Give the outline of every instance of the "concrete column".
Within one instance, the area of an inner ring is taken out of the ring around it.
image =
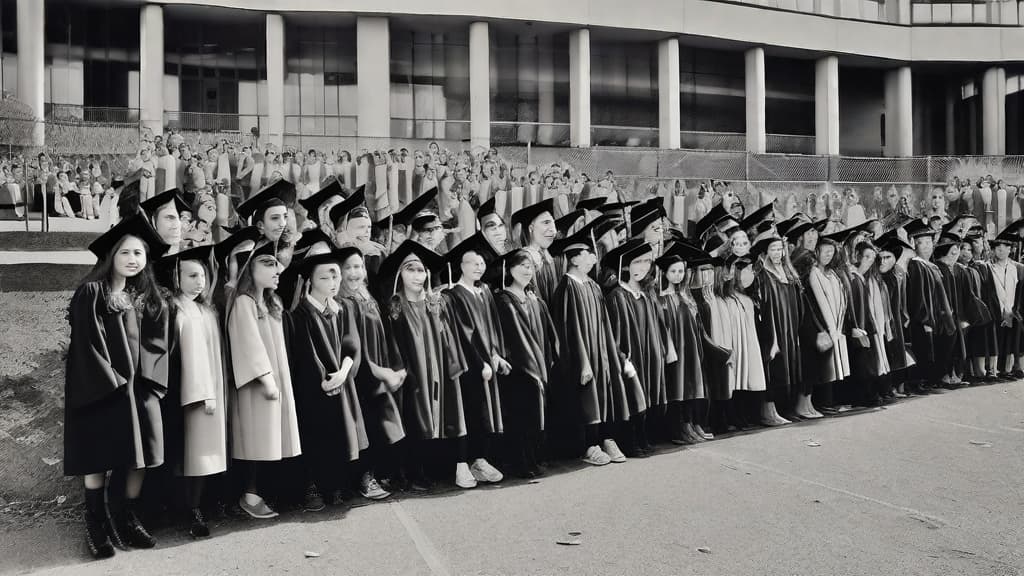
[[[162,135],[164,108],[164,30],[162,5],[146,4],[141,8],[140,17],[140,112],[143,129],[148,129],[155,135]]]
[[[755,153],[766,153],[766,86],[764,48],[759,47],[749,49],[745,53],[745,91],[746,113],[746,135],[747,151]]]
[[[591,143],[591,113],[590,90],[591,79],[590,38],[588,29],[581,29],[571,32],[569,46],[570,70],[570,145],[574,147],[589,147]]]
[[[837,56],[832,55],[817,59],[815,66],[815,142],[816,155],[839,155],[839,66]]]
[[[1005,70],[1000,67],[993,67],[985,71],[982,82],[982,123],[983,155],[1000,155],[1005,154],[1005,97],[1006,89]]]
[[[537,72],[538,90],[538,121],[541,125],[537,132],[537,140],[540,145],[554,145],[556,129],[548,124],[555,122],[554,73],[554,55],[550,36],[539,37],[537,46],[538,54]]]
[[[885,2],[886,19],[889,23],[896,24],[909,25],[911,22],[911,0],[889,0]]]
[[[385,17],[358,16],[357,21],[357,72],[358,136],[385,138],[390,137],[390,65],[389,20]]]
[[[912,87],[912,75],[909,65],[886,71],[884,92],[885,98],[885,132],[886,138],[885,155],[893,157],[913,156],[913,110]]]
[[[285,105],[284,90],[286,73],[285,66],[285,27],[283,15],[278,14],[266,14],[266,50],[268,93],[267,111],[268,125],[260,132],[263,139],[274,144],[279,148],[283,146],[285,125]]]
[[[470,93],[471,145],[490,148],[490,67],[489,30],[487,22],[472,22],[469,29]]]
[[[658,46],[658,85],[659,107],[659,144],[660,148],[677,149],[681,146],[680,135],[681,123],[680,106],[679,47],[678,39],[673,37],[661,40]]]
[[[42,121],[44,117],[45,79],[45,48],[44,9],[45,3],[39,0],[18,0],[16,8],[17,46],[17,95],[19,100],[31,107],[34,117],[38,120],[33,131],[33,145],[40,146],[44,145],[45,131]]]
[[[945,108],[944,112],[945,124],[945,152],[950,155],[955,154],[956,146],[956,133],[955,126],[956,122],[955,111],[955,106],[956,102],[960,97],[958,84],[951,81],[947,81],[945,95]]]

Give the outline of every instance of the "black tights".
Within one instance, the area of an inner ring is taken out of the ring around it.
[[[188,509],[193,509],[200,508],[207,477],[202,476],[197,477],[189,477],[185,478],[185,490],[186,502]]]

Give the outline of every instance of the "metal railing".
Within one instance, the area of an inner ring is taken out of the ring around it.
[[[528,144],[546,146],[570,146],[570,125],[566,123],[551,123],[508,121],[495,121],[490,122],[491,130],[491,145],[523,145]]]
[[[767,134],[766,149],[767,153],[800,154],[814,154],[816,141],[813,135],[768,134]]]
[[[392,138],[411,139],[460,140],[467,140],[471,137],[470,120],[420,119],[400,118],[392,117],[390,123],[390,134]]]
[[[741,151],[746,149],[746,133],[699,131],[680,131],[680,148],[690,150],[727,151]]]
[[[253,133],[254,128],[258,133],[262,129],[261,122],[265,122],[261,116],[252,114],[212,113],[177,111],[165,111],[164,116],[164,126],[168,131],[200,132]]]
[[[123,124],[134,125],[140,122],[140,109],[124,107],[100,107],[49,103],[44,106],[45,120],[68,123],[75,122],[86,122],[108,124]]]
[[[307,115],[285,115],[284,133],[288,136],[357,136],[358,117],[354,115]]]
[[[654,148],[659,145],[659,129],[654,127],[619,126],[610,125],[591,125],[591,143],[596,146],[612,146]]]

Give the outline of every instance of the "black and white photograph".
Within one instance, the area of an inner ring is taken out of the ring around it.
[[[433,0],[0,0],[0,575],[365,575],[1024,576],[1024,0]]]

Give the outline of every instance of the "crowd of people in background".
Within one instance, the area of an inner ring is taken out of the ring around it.
[[[648,456],[665,444],[692,445],[750,427],[775,427],[953,389],[1021,378],[1024,368],[1024,266],[1013,257],[1024,234],[1024,220],[1014,220],[990,234],[992,198],[951,208],[941,187],[933,193],[931,211],[913,213],[900,197],[884,213],[858,213],[856,201],[844,203],[843,218],[766,203],[748,212],[728,182],[707,182],[696,206],[677,208],[674,193],[624,199],[611,172],[593,178],[559,162],[518,175],[492,150],[450,153],[439,147],[333,156],[260,153],[222,143],[176,173],[173,154],[144,155],[126,179],[115,182],[117,222],[89,247],[99,262],[72,297],[66,388],[64,473],[84,477],[86,541],[94,557],[111,557],[115,547],[154,547],[141,498],[181,512],[193,537],[209,536],[205,513],[217,506],[263,520],[291,502],[312,513],[357,497],[382,500],[397,491],[428,492],[440,481],[466,488],[503,481],[506,473],[533,479],[555,458],[573,457],[596,467]]]

